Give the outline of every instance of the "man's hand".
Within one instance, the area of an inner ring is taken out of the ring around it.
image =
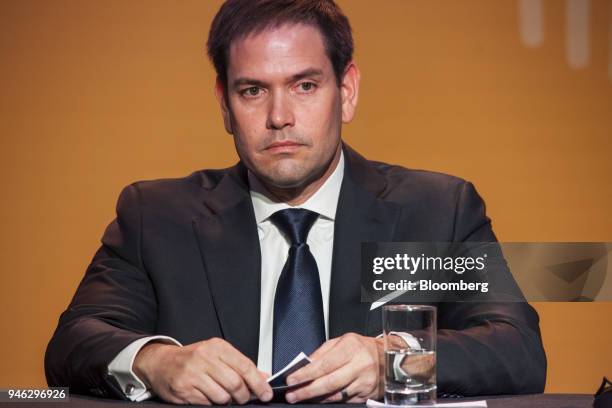
[[[355,403],[365,402],[368,398],[377,399],[383,395],[384,361],[384,344],[382,338],[378,339],[363,336],[353,333],[348,333],[340,337],[330,340],[325,343],[310,356],[313,362],[292,374],[288,378],[288,385],[306,381],[313,381],[308,384],[286,394],[286,400],[291,403],[312,399],[319,399],[323,402],[337,402],[341,401]],[[342,393],[344,389],[349,399],[343,399]]]
[[[273,395],[270,385],[266,382],[267,374],[258,371],[254,363],[223,339],[214,338],[182,347],[157,343],[148,344],[140,350],[134,361],[133,370],[157,396],[166,401],[177,404],[195,404],[204,405],[236,403],[243,404],[249,401],[252,393],[263,401],[271,400]]]

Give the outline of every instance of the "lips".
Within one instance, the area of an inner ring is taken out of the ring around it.
[[[297,149],[302,145],[298,143],[290,141],[279,141],[271,144],[267,147],[266,146],[266,150],[273,152],[289,152],[293,151]]]

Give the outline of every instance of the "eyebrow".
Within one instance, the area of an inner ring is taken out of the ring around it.
[[[319,69],[313,68],[308,68],[291,76],[288,80],[287,83],[298,81],[302,79],[306,78],[323,77],[323,71]],[[232,84],[234,88],[238,87],[242,85],[250,85],[262,87],[267,87],[268,83],[257,79],[245,77],[241,77],[234,80]]]

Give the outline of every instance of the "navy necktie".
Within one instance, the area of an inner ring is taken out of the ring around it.
[[[273,372],[277,372],[285,366],[302,351],[309,355],[325,341],[325,331],[322,298],[318,269],[314,258],[306,242],[309,231],[320,214],[304,209],[285,209],[272,214],[271,220],[291,241],[288,257],[280,276],[275,295],[273,329]]]

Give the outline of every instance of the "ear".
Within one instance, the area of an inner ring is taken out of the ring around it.
[[[340,87],[342,107],[342,122],[347,123],[351,122],[355,113],[358,100],[360,77],[360,73],[354,61],[351,61],[345,70]]]
[[[215,84],[215,95],[219,103],[223,119],[225,129],[229,134],[233,134],[232,131],[230,116],[230,112],[228,106],[226,98],[225,86],[219,77],[217,76]]]

